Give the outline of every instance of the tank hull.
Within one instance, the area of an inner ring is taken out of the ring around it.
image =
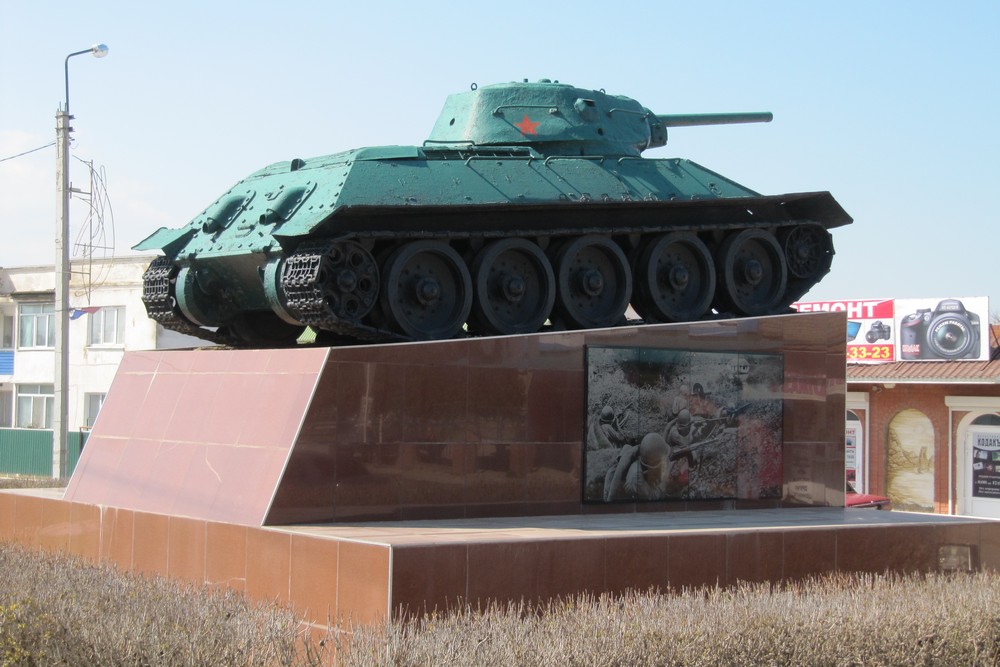
[[[158,230],[135,248],[163,252],[147,273],[143,298],[150,316],[169,328],[234,346],[292,345],[309,326],[319,342],[341,344],[525,333],[548,327],[578,329],[623,324],[629,304],[644,321],[663,322],[782,313],[829,271],[834,250],[829,229],[851,223],[851,218],[827,191],[765,196],[693,162],[681,159],[649,159],[634,155],[566,155],[543,152],[538,145],[486,146],[379,146],[273,164],[240,181],[184,228]]]

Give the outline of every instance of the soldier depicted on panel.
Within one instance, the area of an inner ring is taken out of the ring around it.
[[[781,355],[707,352],[662,349],[590,347],[587,351],[588,370],[584,500],[594,502],[777,498],[781,497],[782,391],[783,361]]]

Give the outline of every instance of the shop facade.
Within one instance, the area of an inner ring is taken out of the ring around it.
[[[947,362],[931,365],[900,362],[888,365],[848,365],[847,423],[848,447],[853,432],[859,491],[889,496],[895,509],[1000,518],[1000,357],[986,362]]]

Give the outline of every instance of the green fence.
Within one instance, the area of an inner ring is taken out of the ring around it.
[[[12,474],[48,477],[52,476],[53,434],[52,430],[0,428],[0,474]],[[90,432],[69,432],[67,443],[67,477],[71,475],[79,459],[81,450]]]

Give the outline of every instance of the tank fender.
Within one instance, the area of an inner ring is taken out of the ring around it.
[[[131,248],[134,250],[162,250],[167,256],[174,256],[191,238],[197,231],[194,227],[187,226],[179,229],[171,229],[162,227],[145,239]]]

